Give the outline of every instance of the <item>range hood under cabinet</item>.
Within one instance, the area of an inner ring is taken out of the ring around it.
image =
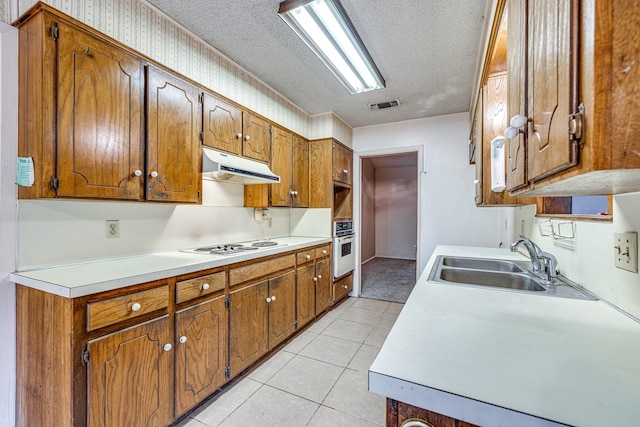
[[[269,168],[267,164],[228,154],[202,147],[203,153],[202,174],[204,179],[241,183],[244,184],[275,184],[280,183],[280,177],[272,172]]]

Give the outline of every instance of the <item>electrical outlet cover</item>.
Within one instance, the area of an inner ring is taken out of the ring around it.
[[[105,234],[107,239],[118,238],[120,237],[119,222],[119,220],[107,220],[106,223],[106,232]]]
[[[614,233],[614,263],[617,268],[619,268],[636,273],[638,272],[638,243],[637,232],[624,232],[622,233]]]

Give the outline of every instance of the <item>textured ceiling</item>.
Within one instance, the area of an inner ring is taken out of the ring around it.
[[[280,0],[146,0],[310,114],[333,111],[353,127],[363,126],[468,111],[484,23],[487,0],[340,0],[386,81],[386,89],[351,96],[277,14]],[[368,104],[399,99],[400,107],[370,112]]]

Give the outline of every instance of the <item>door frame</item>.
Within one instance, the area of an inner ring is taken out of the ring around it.
[[[359,296],[361,292],[361,273],[362,257],[361,253],[362,225],[362,198],[363,194],[362,181],[362,158],[380,157],[405,154],[416,153],[417,157],[417,165],[416,169],[417,179],[417,196],[416,204],[417,220],[416,227],[417,231],[416,248],[416,282],[420,274],[421,268],[421,216],[422,178],[426,173],[424,170],[424,146],[420,145],[415,146],[397,147],[381,149],[353,152],[354,160],[354,177],[353,188],[354,192],[358,197],[353,197],[353,217],[355,224],[357,237],[355,247],[356,263],[354,273],[353,292],[353,296]]]

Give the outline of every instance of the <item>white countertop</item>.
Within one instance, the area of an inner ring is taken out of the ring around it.
[[[69,298],[73,298],[133,285],[213,268],[320,244],[331,242],[331,238],[305,237],[284,237],[271,239],[279,245],[231,255],[222,255],[198,254],[175,251],[128,257],[69,265],[50,268],[17,272],[10,275],[10,281]]]
[[[595,426],[640,426],[640,324],[601,301],[579,300],[431,282],[427,280],[437,255],[449,255],[524,260],[522,256],[503,249],[439,246],[425,269],[369,371],[369,390],[384,396],[482,426],[548,426],[552,425]]]

